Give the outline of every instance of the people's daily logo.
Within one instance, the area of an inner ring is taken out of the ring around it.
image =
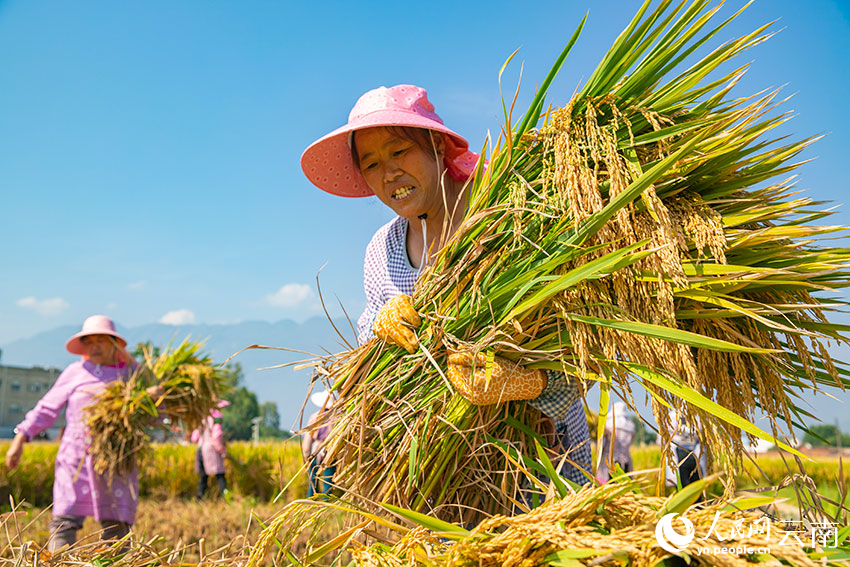
[[[804,525],[804,520],[787,520],[773,525],[774,535],[782,535],[777,544],[771,540],[771,520],[766,516],[754,520],[742,517],[728,524],[721,530],[721,511],[717,509],[712,523],[704,537],[696,537],[695,529],[691,520],[677,513],[670,513],[663,516],[656,526],[655,532],[657,541],[660,547],[672,554],[681,555],[691,543],[695,542],[696,546],[688,551],[688,555],[717,555],[721,554],[748,555],[771,555],[770,546],[798,545],[821,549],[838,546],[838,523],[830,521],[807,521],[808,525]]]
[[[680,554],[695,537],[695,530],[692,522],[683,516],[680,516],[680,523],[684,525],[685,533],[683,534],[676,531],[673,526],[673,520],[680,514],[676,513],[671,513],[662,517],[658,523],[655,530],[657,541],[662,548],[671,553]]]

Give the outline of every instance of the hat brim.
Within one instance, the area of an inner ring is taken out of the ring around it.
[[[317,140],[304,151],[301,157],[301,167],[308,179],[319,188],[331,194],[346,197],[367,197],[375,194],[368,186],[359,169],[353,162],[349,140],[350,133],[364,128],[397,126],[421,128],[441,132],[452,137],[459,148],[468,149],[468,142],[461,136],[437,121],[412,113],[396,110],[380,110],[361,117],[354,123],[348,123]]]
[[[96,335],[106,335],[114,337],[120,342],[122,347],[126,347],[127,341],[117,333],[104,330],[99,330],[95,332],[84,332],[82,331],[72,336],[66,343],[66,350],[72,354],[78,355],[82,355],[86,354],[84,345],[81,339],[87,336]]]
[[[325,390],[315,392],[310,395],[310,399],[311,403],[320,408],[324,407],[329,397],[329,393]]]

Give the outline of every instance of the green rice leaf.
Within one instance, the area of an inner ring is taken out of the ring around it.
[[[569,490],[555,469],[544,448],[540,443],[535,441],[535,447],[537,452],[538,458],[543,465],[551,482],[553,483],[560,497],[563,498],[569,494]]]
[[[656,517],[660,518],[667,514],[672,513],[682,514],[692,505],[697,501],[701,493],[716,480],[720,477],[720,474],[714,474],[702,479],[695,481],[678,491],[666,501],[663,507],[657,512]]]
[[[556,294],[576,285],[581,281],[623,268],[623,261],[628,265],[639,261],[651,253],[653,251],[634,252],[646,244],[645,242],[640,242],[608,254],[572,270],[548,284],[515,307],[511,312],[502,319],[502,323],[521,316]]]
[[[622,331],[687,345],[695,347],[726,352],[765,353],[780,352],[774,349],[754,348],[748,347],[674,328],[635,321],[622,321],[571,314],[564,314],[565,318],[583,323],[611,328]]]
[[[435,532],[443,534],[450,538],[459,537],[465,538],[471,536],[469,531],[453,524],[426,515],[418,512],[397,507],[383,502],[381,506],[407,520]]]

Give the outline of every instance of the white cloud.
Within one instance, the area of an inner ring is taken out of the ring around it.
[[[163,324],[179,326],[179,325],[194,324],[195,322],[195,314],[191,311],[187,309],[180,309],[178,310],[170,311],[164,315],[159,319],[159,323]]]
[[[141,281],[133,282],[127,284],[127,289],[136,291],[141,290],[145,288],[147,284],[147,280],[139,280]]]
[[[314,297],[312,289],[307,284],[287,283],[274,293],[266,295],[265,299],[268,304],[279,307],[294,307]]]
[[[62,298],[58,297],[50,298],[39,300],[32,296],[28,296],[17,300],[16,304],[21,307],[32,309],[43,316],[55,316],[63,312],[69,307],[69,303]]]
[[[106,307],[109,310],[115,310],[113,309],[117,308],[117,304],[113,302],[114,303],[108,303]]]

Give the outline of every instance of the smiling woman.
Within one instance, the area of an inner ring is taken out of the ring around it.
[[[377,231],[367,248],[364,271],[367,306],[359,321],[358,340],[362,345],[374,337],[413,353],[420,348],[416,332],[422,321],[411,300],[417,279],[430,260],[461,226],[468,200],[464,190],[477,165],[480,156],[469,151],[467,141],[442,123],[424,89],[409,84],[389,88],[381,87],[363,94],[352,110],[347,124],[313,143],[302,155],[302,168],[309,179],[322,190],[344,197],[376,196],[399,216]],[[565,464],[561,473],[577,483],[587,482],[581,469],[590,470],[589,436],[576,378],[568,378],[561,372],[527,369],[497,355],[488,365],[483,353],[462,350],[448,353],[446,374],[457,393],[476,405],[484,406],[525,399],[542,413],[541,430],[550,432],[553,447],[570,454],[571,464]]]
[[[445,211],[441,189],[445,189],[445,202],[455,203],[459,201],[462,185],[457,181],[443,182],[442,175],[444,168],[440,162],[445,153],[445,143],[442,135],[433,135],[430,130],[408,128],[400,131],[394,128],[374,127],[354,132],[352,138],[352,154],[366,182],[380,200],[400,216],[410,220],[424,216],[437,226],[442,223]],[[410,258],[417,259],[414,253]]]
[[[119,350],[124,352],[124,348],[116,339],[109,335],[103,334],[98,334],[81,337],[79,342],[84,346],[85,354],[89,361],[97,365],[114,365],[118,356]]]

